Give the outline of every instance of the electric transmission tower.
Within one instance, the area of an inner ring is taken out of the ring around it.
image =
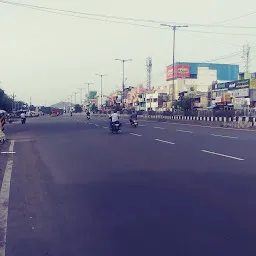
[[[249,73],[250,55],[250,46],[251,45],[247,44],[243,46],[243,51],[242,58],[245,62],[245,64],[244,68],[246,73]]]
[[[152,65],[152,58],[150,57],[148,57],[146,61],[147,73],[147,89],[151,89],[151,81]]]

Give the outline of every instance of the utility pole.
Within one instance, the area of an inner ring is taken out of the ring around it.
[[[124,98],[125,82],[125,62],[132,61],[132,59],[114,59],[117,61],[121,61],[122,63],[123,71],[123,75],[122,88],[122,92],[121,103],[125,104],[124,103]]]
[[[175,84],[174,86],[175,80],[175,49],[176,33],[176,29],[179,28],[184,28],[189,26],[185,25],[173,25],[165,24],[161,24],[161,26],[163,26],[171,28],[173,31],[173,50],[172,67],[173,71],[172,78],[172,106],[174,103],[175,94],[174,92]],[[170,86],[169,88],[169,96],[170,94]]]
[[[16,111],[15,110],[15,100],[16,96],[13,92],[12,97],[12,112]]]
[[[83,105],[83,101],[82,92],[85,88],[78,88],[80,91],[80,99],[81,105]]]
[[[102,107],[102,88],[103,78],[102,80],[103,76],[107,76],[107,74],[95,74],[96,76],[100,76],[101,78],[101,109]]]
[[[70,108],[72,108],[72,96],[73,98],[72,93],[70,96],[69,94],[70,100]]]
[[[75,106],[76,104],[76,98],[77,92],[74,92],[75,99],[74,103],[75,101]]]
[[[246,45],[244,45],[243,48],[243,53],[242,58],[244,59],[245,63],[245,72],[248,73],[249,73],[250,57],[250,45],[248,44]]]
[[[148,57],[146,61],[147,73],[147,89],[151,89],[151,80],[152,64],[152,58],[150,57]]]
[[[90,85],[95,84],[91,82],[86,82],[88,83],[84,83],[87,85],[88,91],[88,102],[89,100],[89,95],[90,89]]]

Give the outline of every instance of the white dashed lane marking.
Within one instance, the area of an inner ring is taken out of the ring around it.
[[[160,142],[174,145],[175,143],[163,140],[159,139],[154,139],[159,142]]]
[[[139,137],[143,135],[132,133],[129,134],[135,136],[139,136]]]
[[[236,160],[242,161],[245,159],[240,158],[227,155],[219,153],[209,151],[205,150],[201,150],[202,152],[215,155],[228,158]]]
[[[219,137],[233,139],[238,139],[238,137],[228,136],[223,135],[211,134],[211,136]]]
[[[189,133],[194,133],[192,131],[184,130],[175,130],[178,132]]]

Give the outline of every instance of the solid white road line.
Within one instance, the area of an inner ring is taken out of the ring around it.
[[[130,135],[137,136],[141,136],[143,135],[132,133],[130,133]]]
[[[15,154],[17,152],[1,152],[1,154]]]
[[[89,123],[91,125],[94,123]]]
[[[142,127],[146,127],[148,125],[143,125],[139,124],[138,126]]]
[[[156,129],[160,129],[164,130],[166,128],[158,127],[152,127]]]
[[[11,178],[13,165],[13,161],[10,156],[10,158],[7,162],[4,175],[1,189],[0,194],[0,227],[1,233],[0,250],[0,254],[1,256],[5,256],[6,242],[7,227],[8,215],[8,209],[10,192]],[[13,152],[14,146],[14,140],[12,140],[10,144],[9,151],[9,152]]]
[[[171,145],[175,144],[175,143],[167,141],[166,141],[159,139],[154,139],[157,141],[169,144],[173,144]]]
[[[94,125],[97,127],[99,127],[99,125],[97,124]]]
[[[160,122],[162,123],[172,125],[188,126],[195,127],[208,128],[212,129],[216,129],[231,130],[251,132],[256,132],[256,130],[243,129],[235,128],[230,128],[222,127],[212,126],[204,125],[190,124],[176,123],[166,122]],[[155,120],[150,121],[144,120],[140,120],[140,122],[153,123],[160,123],[157,121],[153,121]]]
[[[223,135],[211,134],[211,136],[220,137],[234,139],[238,139],[238,137],[227,136]]]
[[[178,132],[189,133],[194,133],[192,131],[182,130],[175,130]]]
[[[227,155],[218,153],[205,150],[200,150],[203,152],[211,154],[220,156],[233,159],[241,161],[245,160],[241,158],[240,158]]]
[[[108,129],[108,127],[104,126],[103,127],[104,129]]]

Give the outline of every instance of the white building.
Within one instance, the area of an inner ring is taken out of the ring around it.
[[[191,89],[198,92],[207,92],[209,87],[213,81],[224,82],[230,81],[237,80],[239,72],[239,65],[224,64],[204,63],[196,63],[180,62],[175,64],[175,68],[174,73],[175,71],[174,90],[174,97],[177,101],[180,92],[185,91],[191,91]],[[172,66],[168,66],[167,69],[166,79],[167,81],[165,88],[172,97],[173,86],[172,73],[173,73]]]
[[[158,91],[155,91],[151,93],[147,93],[145,96],[146,102],[146,110],[149,111],[162,111],[166,109],[167,99],[167,93],[163,93]]]

